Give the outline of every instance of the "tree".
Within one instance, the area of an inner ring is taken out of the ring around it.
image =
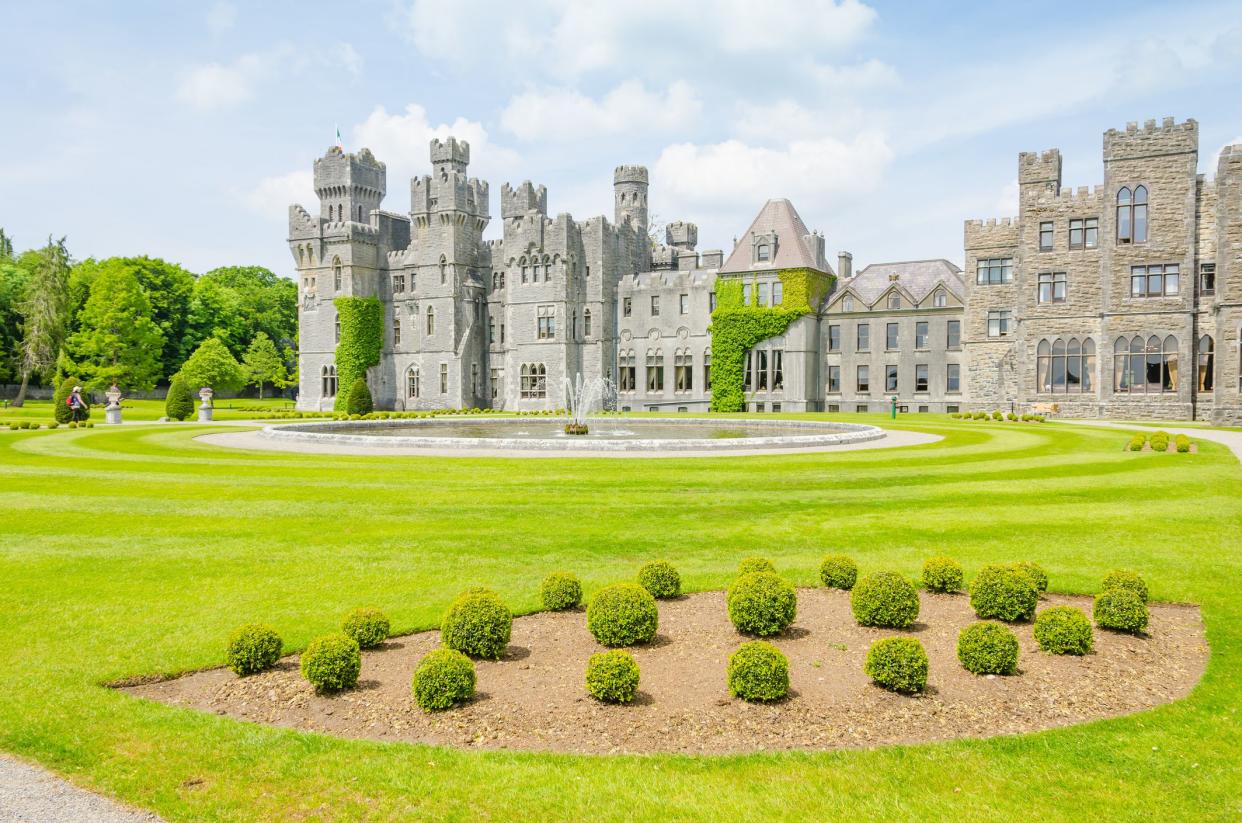
[[[241,388],[246,382],[241,366],[221,341],[215,337],[206,339],[185,362],[180,372],[184,377],[192,391],[204,387],[210,387],[216,390],[233,390]]]
[[[30,278],[30,271],[11,258],[0,258],[0,383],[16,382],[20,374],[20,344],[22,339],[21,316],[18,309],[27,291]]]
[[[63,425],[72,421],[72,410],[67,404],[67,399],[75,386],[82,385],[81,380],[76,376],[71,375],[63,378],[58,384],[53,394],[53,410],[54,420]],[[88,403],[84,411],[86,420],[90,418],[90,407]]]
[[[262,331],[279,347],[295,345],[297,336],[297,287],[294,281],[280,277],[264,267],[245,266],[217,268],[199,277],[195,282],[182,349],[185,356],[210,336],[219,338],[236,357],[242,357],[248,344]]]
[[[12,259],[14,253],[12,241],[3,229],[0,229],[0,260]]]
[[[259,331],[252,341],[243,358],[243,371],[248,385],[257,385],[259,390],[259,399],[263,398],[263,383],[271,383],[278,389],[287,386],[289,382],[284,360],[273,342],[266,333]]]
[[[64,238],[54,242],[49,236],[47,245],[39,252],[18,311],[22,318],[22,338],[20,346],[20,359],[21,387],[12,405],[17,408],[23,406],[30,377],[46,374],[56,363],[65,335],[67,320],[70,261]]]
[[[357,415],[370,414],[373,410],[373,397],[364,378],[359,377],[349,390],[345,411],[350,415],[359,414]]]
[[[81,373],[84,387],[102,389],[114,382],[132,390],[151,390],[163,374],[160,356],[165,342],[163,333],[151,318],[151,305],[135,274],[124,266],[111,266],[101,270],[91,284],[89,296],[79,315],[79,329],[67,340],[67,362],[59,366],[64,371],[69,363]]]
[[[173,376],[167,393],[165,406],[166,414],[169,418],[176,420],[187,420],[194,412],[194,395],[184,376],[179,372]]]

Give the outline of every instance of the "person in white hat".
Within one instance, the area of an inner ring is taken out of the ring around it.
[[[76,423],[83,422],[87,419],[88,409],[86,402],[81,395],[82,387],[76,385],[72,390],[67,402],[71,410],[71,420]]]

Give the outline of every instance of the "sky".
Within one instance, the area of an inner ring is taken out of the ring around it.
[[[0,2],[0,223],[20,250],[65,235],[73,256],[156,255],[201,272],[223,265],[264,265],[287,277],[294,271],[285,239],[290,202],[317,210],[310,168],[341,132],[347,151],[368,147],[388,166],[387,211],[409,211],[408,178],[429,172],[428,141],[452,134],[471,143],[471,173],[491,182],[491,236],[499,236],[500,185],[528,180],[547,186],[549,212],[612,217],[612,169],[624,163],[651,169],[650,210],[658,223],[687,220],[699,225],[699,249],[729,249],[767,198],[789,197],[809,227],[825,234],[830,255],[852,251],[856,269],[869,263],[942,257],[962,263],[962,220],[1016,214],[1018,152],[1061,148],[1066,186],[1102,182],[1102,133],[1164,115],[1200,123],[1200,171],[1211,178],[1219,149],[1242,138],[1242,0],[1223,2],[864,3],[857,0],[508,0],[373,0],[355,3],[280,0],[110,3]]]

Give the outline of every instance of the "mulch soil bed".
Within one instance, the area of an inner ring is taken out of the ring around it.
[[[1029,623],[1013,625],[1022,649],[1016,676],[976,676],[965,671],[956,659],[957,633],[975,619],[966,595],[921,594],[920,620],[908,631],[863,628],[853,622],[847,591],[799,589],[797,622],[774,642],[790,659],[791,695],[771,705],[748,704],[729,695],[726,680],[727,657],[745,639],[729,623],[723,592],[708,592],[660,602],[660,630],[654,643],[631,649],[642,670],[638,698],[630,705],[604,705],[585,694],[584,673],[589,655],[602,649],[586,629],[584,612],[541,613],[515,619],[509,651],[500,662],[477,661],[478,695],[466,705],[430,715],[419,710],[410,696],[410,678],[419,658],[439,645],[438,631],[393,638],[377,649],[364,652],[359,688],[332,696],[318,696],[300,675],[297,656],[285,657],[274,670],[242,678],[225,669],[201,671],[173,679],[125,687],[133,695],[251,721],[341,736],[465,747],[596,753],[680,752],[708,754],[863,747],[1022,733],[1135,712],[1186,696],[1203,673],[1209,655],[1198,607],[1152,603],[1148,635],[1133,636],[1095,629],[1095,652],[1084,657],[1056,656],[1039,652]],[[875,638],[909,635],[921,640],[930,658],[929,689],[921,696],[905,697],[878,688],[862,673],[865,654]],[[1039,606],[1071,605],[1091,614],[1091,598],[1048,595]]]

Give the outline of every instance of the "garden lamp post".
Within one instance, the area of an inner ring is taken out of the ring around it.
[[[895,420],[897,415],[897,396],[891,396],[891,419]]]

